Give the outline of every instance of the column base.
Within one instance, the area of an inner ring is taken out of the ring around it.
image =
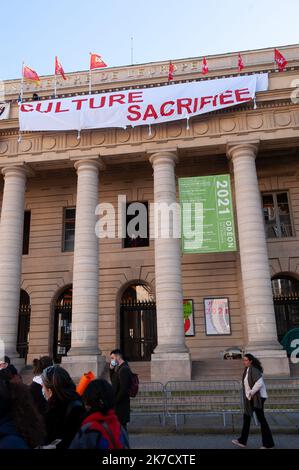
[[[245,353],[249,353],[253,355],[258,358],[261,362],[263,367],[265,376],[290,376],[290,371],[289,360],[286,351],[279,349],[262,349],[246,347]]]
[[[158,382],[165,383],[169,381],[191,381],[191,358],[189,353],[181,352],[182,353],[176,352],[177,353],[172,352],[164,353],[156,353],[152,354],[151,359],[151,382]]]
[[[62,358],[62,367],[66,369],[74,381],[78,382],[82,375],[87,372],[92,371],[96,378],[101,377],[104,370],[106,364],[106,360],[105,356],[98,354],[92,354],[88,355],[76,355],[66,356]]]

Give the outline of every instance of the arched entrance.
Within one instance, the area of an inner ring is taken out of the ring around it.
[[[291,329],[299,327],[299,281],[291,276],[287,275],[279,275],[272,279],[272,286],[276,320],[278,336],[278,340],[281,341],[285,334]]]
[[[30,296],[25,290],[21,289],[20,294],[19,312],[18,323],[18,327],[17,342],[16,349],[20,356],[20,358],[24,358],[26,363],[28,353],[29,343],[30,319],[31,313]]]
[[[60,363],[63,356],[66,356],[71,346],[71,336],[72,314],[72,286],[69,286],[63,290],[63,291],[59,296],[55,304],[54,321],[54,328],[53,351],[53,358],[56,363]]]
[[[126,359],[130,361],[150,361],[152,353],[157,345],[157,331],[156,304],[148,286],[141,284],[132,284],[126,289],[121,298],[120,311],[121,348]]]

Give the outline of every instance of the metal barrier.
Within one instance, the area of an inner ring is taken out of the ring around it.
[[[226,415],[234,416],[243,412],[242,382],[227,380],[199,380],[197,381],[170,381],[165,386],[161,383],[157,382],[140,383],[139,387],[139,391],[136,397],[131,399],[131,409],[132,415],[158,415],[162,425],[165,425],[167,417],[174,418],[176,429],[178,428],[178,417],[181,416],[200,414],[205,415],[221,415],[223,419],[223,425],[226,426]],[[265,406],[265,413],[299,413],[299,378],[267,379],[265,380],[268,396]],[[256,418],[254,417],[255,423],[257,424]]]
[[[178,427],[178,416],[191,414],[216,415],[222,415],[223,419],[223,425],[226,426],[226,414],[232,415],[241,413],[241,404],[240,383],[237,381],[229,381],[219,380],[211,381],[201,380],[199,381],[184,381],[168,382],[165,387],[166,399],[166,415],[175,419],[175,426]]]
[[[164,384],[157,382],[139,383],[139,390],[137,395],[135,398],[131,398],[131,413],[133,416],[140,415],[159,415],[160,422],[163,426],[165,425],[166,407],[165,393]]]
[[[268,413],[274,413],[272,412],[280,413],[299,412],[299,378],[287,378],[285,379],[267,379],[265,380],[268,396],[268,398],[265,403],[265,412]]]

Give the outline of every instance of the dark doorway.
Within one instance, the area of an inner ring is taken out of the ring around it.
[[[30,296],[25,290],[21,290],[20,295],[19,312],[18,325],[17,344],[16,349],[20,356],[20,358],[24,358],[26,363],[28,353],[29,343],[30,318],[31,314]]]
[[[153,297],[146,285],[131,285],[124,293],[121,300],[120,310],[121,342],[121,347],[125,357],[129,361],[150,361],[152,353],[157,345],[157,331],[156,304]]]
[[[60,363],[63,356],[66,356],[71,346],[71,336],[72,314],[72,287],[67,287],[63,292],[58,298],[56,302],[55,308],[54,329],[53,357],[56,363]]]
[[[277,326],[278,340],[281,341],[285,334],[291,329],[299,327],[299,281],[289,276],[282,276],[273,279],[272,282],[273,297],[275,310],[276,322]]]

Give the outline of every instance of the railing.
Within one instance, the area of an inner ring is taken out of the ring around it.
[[[268,396],[268,398],[265,403],[265,413],[276,412],[299,412],[299,378],[288,378],[286,379],[270,379],[266,380],[266,384]]]
[[[149,382],[147,383],[140,383],[138,393],[136,397],[131,399],[131,413],[134,415],[158,415],[161,425],[165,425],[166,410],[165,389],[163,384],[158,382]]]
[[[133,415],[159,415],[160,423],[164,425],[167,418],[174,418],[175,426],[177,429],[179,425],[179,416],[194,415],[217,415],[222,416],[224,426],[226,426],[226,418],[228,414],[232,416],[243,413],[242,394],[242,386],[241,382],[229,380],[217,380],[213,381],[203,380],[197,381],[171,381],[164,385],[160,383],[141,383],[137,397],[131,400],[131,409]],[[287,379],[266,379],[266,383],[268,396],[265,407],[265,413],[299,413],[299,379],[285,378]]]
[[[165,387],[166,399],[166,412],[168,417],[174,417],[176,429],[178,426],[178,416],[191,414],[216,415],[222,415],[223,421],[223,425],[226,426],[226,415],[240,414],[241,410],[240,383],[236,381],[229,381],[219,380],[213,381],[202,380],[196,381],[168,382]]]

